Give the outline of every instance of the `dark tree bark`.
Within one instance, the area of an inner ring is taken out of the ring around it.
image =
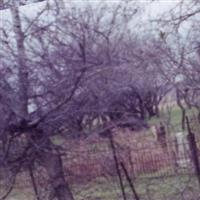
[[[56,148],[51,142],[42,130],[38,129],[34,129],[36,130],[31,131],[31,135],[30,139],[35,145],[36,151],[41,162],[41,163],[45,168],[47,173],[53,190],[52,192],[54,197],[55,197],[59,200],[74,200],[73,195],[69,186],[69,185],[65,179],[65,177],[62,160],[61,156],[59,152]]]
[[[52,149],[52,145],[48,138],[49,137],[42,132],[44,131],[33,130],[31,139],[27,137],[28,141],[30,139],[32,143],[39,147],[40,152],[39,152],[42,162],[45,167],[51,182],[54,191],[55,197],[59,200],[74,200],[70,189],[65,179],[64,174],[62,161],[61,157],[58,153],[54,153],[54,149]],[[19,101],[20,99],[19,112],[20,120],[26,119],[29,115],[28,110],[28,88],[29,84],[28,75],[28,69],[26,65],[26,55],[24,41],[24,34],[21,27],[21,21],[19,11],[15,3],[11,9],[13,21],[13,27],[15,35],[17,47],[17,58],[19,82]],[[42,146],[40,145],[42,140]]]
[[[49,177],[53,189],[53,193],[55,197],[59,200],[74,200],[71,190],[69,186],[69,185],[65,179],[64,175],[63,166],[62,160],[59,154],[56,154],[52,152],[45,152],[41,154],[42,160]]]

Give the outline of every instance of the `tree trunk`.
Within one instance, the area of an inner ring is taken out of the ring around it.
[[[72,194],[66,181],[65,181],[62,162],[61,158],[59,154],[54,154],[51,143],[42,131],[34,130],[32,133],[32,138],[37,146],[41,148],[39,153],[47,172],[49,177],[51,181],[51,184],[54,190],[55,197],[59,200],[74,200]],[[13,27],[15,35],[16,40],[17,52],[18,72],[19,94],[19,103],[20,101],[19,110],[19,115],[21,119],[26,119],[28,115],[28,84],[29,86],[28,77],[28,69],[26,65],[26,54],[24,44],[24,34],[21,27],[21,21],[19,11],[15,0],[12,4],[11,11],[13,23]],[[43,141],[42,148],[40,145],[40,141]]]
[[[160,115],[159,104],[156,104],[155,107],[155,113],[158,118]]]
[[[53,153],[49,152],[47,153],[43,153],[42,156],[42,160],[46,170],[50,179],[51,184],[53,189],[53,196],[54,196],[59,200],[74,200],[72,193],[68,184],[65,179],[64,174],[62,160],[60,155]]]
[[[197,117],[199,124],[200,122],[200,110],[198,110],[198,114]]]
[[[178,88],[176,91],[176,98],[177,104],[180,108],[182,112],[182,120],[181,118],[182,129],[185,130],[185,123],[186,111],[181,101],[181,94]]]
[[[26,64],[26,56],[24,44],[24,34],[21,27],[21,21],[19,11],[16,5],[14,4],[17,2],[13,2],[14,5],[11,7],[11,11],[13,24],[13,29],[15,34],[17,50],[18,76],[18,83],[19,89],[18,87],[19,99],[20,104],[19,107],[18,114],[20,117],[25,119],[27,117],[28,111],[28,70]]]
[[[46,134],[40,129],[33,129],[31,133],[31,138],[30,138],[34,144],[38,147],[36,150],[38,156],[48,175],[50,182],[51,185],[53,189],[52,194],[54,198],[55,196],[57,200],[74,200],[72,193],[68,184],[66,180],[65,179],[65,175],[64,173],[62,160],[61,156],[59,152],[54,146],[51,142]]]
[[[146,106],[147,112],[148,110],[149,118],[151,118],[155,116],[154,108],[153,110],[153,105],[148,105],[150,106]]]
[[[146,113],[144,103],[142,99],[139,94],[137,94],[138,100],[139,98],[139,103],[140,115],[141,119],[145,120],[146,116]]]

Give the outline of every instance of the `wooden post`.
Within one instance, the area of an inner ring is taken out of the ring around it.
[[[188,132],[188,136],[189,144],[192,156],[192,159],[195,169],[199,184],[200,187],[200,164],[198,156],[198,150],[196,141],[195,136],[192,132],[190,126],[189,119],[187,116],[186,119]]]

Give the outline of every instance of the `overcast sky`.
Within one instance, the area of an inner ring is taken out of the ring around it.
[[[151,2],[150,4],[151,0],[137,0],[137,2],[138,2],[144,5],[144,6],[148,4],[148,7],[147,12],[149,16],[154,17],[158,14],[160,14],[167,11],[178,3],[180,0],[155,0],[152,4]],[[44,6],[44,2],[41,2],[37,3],[32,3],[25,6],[21,6],[21,10],[25,11],[30,14],[33,13],[35,13],[38,8],[42,7],[43,4]],[[100,2],[103,0],[63,0],[66,2],[72,2],[80,5],[85,3],[86,2],[94,3],[95,4]],[[4,11],[0,11],[1,15],[1,19],[2,18],[7,15],[8,11],[6,10],[2,10]],[[111,3],[119,2],[122,0],[104,0],[104,2]]]
[[[143,14],[141,19],[146,20],[153,19],[157,17],[158,15],[168,11],[169,10],[175,6],[180,0],[156,0],[150,4],[151,0],[137,0],[140,4],[146,8],[146,12],[144,13]],[[26,15],[34,17],[34,15],[38,15],[36,14],[42,9],[45,4],[45,2],[41,2],[37,3],[33,3],[23,6],[20,7],[21,12],[26,14]],[[79,6],[83,5],[87,2],[89,2],[93,4],[97,4],[100,2],[102,2],[102,0],[63,0],[68,3],[71,2],[72,2],[78,5]],[[1,10],[0,13],[0,27],[4,26],[3,20],[4,22],[5,18],[6,20],[11,19],[10,12],[8,9],[6,10]],[[111,3],[113,3],[121,1],[122,0],[104,0],[104,2]],[[52,1],[54,0],[49,0]]]

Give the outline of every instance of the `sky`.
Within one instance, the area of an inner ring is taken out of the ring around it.
[[[148,16],[153,17],[164,12],[165,12],[171,8],[176,5],[176,3],[180,1],[181,0],[155,0],[151,3],[150,4],[151,0],[133,0],[131,1],[136,1],[142,4],[144,4],[144,6],[148,4],[148,7],[147,12]],[[27,5],[23,6],[21,6],[21,10],[22,10],[30,14],[34,14],[35,12],[35,10],[37,10],[44,5],[44,2],[41,2],[37,3],[31,3]],[[101,2],[103,0],[62,0],[65,2],[71,2],[81,5],[79,4],[83,4],[86,2],[95,3],[93,4]],[[8,15],[8,10],[2,10],[1,9],[0,14],[1,19],[6,16]],[[119,2],[122,0],[104,0],[104,2],[111,3]],[[30,2],[34,0],[29,0]],[[49,0],[51,1],[53,0]]]
[[[150,0],[133,0],[131,1],[136,1],[140,3],[143,8],[143,5],[146,10],[143,14],[141,18],[141,20],[147,21],[146,20],[154,19],[159,15],[173,8],[180,0],[154,0],[153,2]],[[37,16],[37,13],[42,9],[45,4],[45,0],[44,2],[35,3],[31,3],[27,5],[23,6],[20,7],[20,11],[26,15],[34,17],[35,16]],[[7,10],[0,10],[0,27],[5,27],[4,21],[7,20],[11,19],[11,17],[9,9],[5,9]],[[78,6],[83,5],[87,2],[89,2],[93,4],[96,4],[102,1],[103,0],[62,0],[66,3],[67,2],[72,2],[78,5]],[[104,0],[104,2],[111,3],[113,3],[121,1],[122,0]],[[32,1],[36,1],[34,0],[29,0]],[[54,0],[50,0],[48,1],[52,1]],[[61,0],[57,0],[59,1]]]
[[[174,7],[175,7],[178,2],[181,2],[178,0],[158,0],[160,1],[155,1],[149,5],[147,11],[147,15],[148,15],[153,18],[154,17],[156,17],[158,15],[168,11]],[[145,0],[143,1],[146,2]]]

